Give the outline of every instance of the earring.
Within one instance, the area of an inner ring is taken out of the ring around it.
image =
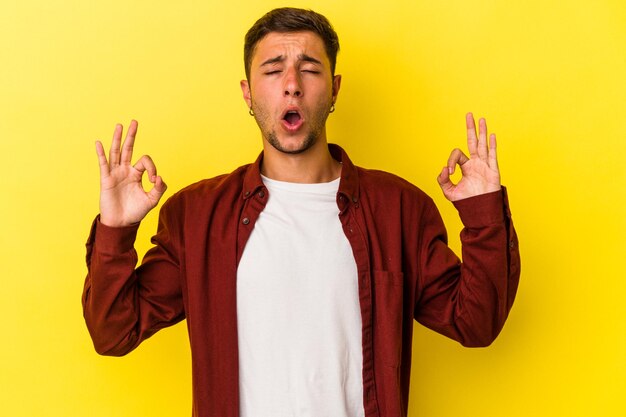
[[[335,110],[335,105],[333,102],[329,111],[329,113],[333,113]]]
[[[254,116],[255,115],[254,112],[250,106],[249,110],[249,114],[250,116]]]

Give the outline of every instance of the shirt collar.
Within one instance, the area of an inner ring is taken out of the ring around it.
[[[352,163],[347,154],[341,147],[335,144],[329,144],[328,146],[332,157],[342,164],[341,176],[338,193],[345,196],[350,201],[357,203],[359,198],[358,176],[356,167]],[[263,157],[262,151],[255,162],[248,167],[244,178],[242,194],[242,198],[246,199],[255,194],[259,188],[264,187],[261,177],[260,168]]]
[[[356,167],[355,167],[345,151],[340,146],[333,144],[329,144],[329,150],[333,158],[342,164],[341,176],[338,193],[347,197],[349,201],[358,202],[359,196],[358,175]]]

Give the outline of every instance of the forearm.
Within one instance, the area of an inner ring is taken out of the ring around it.
[[[136,278],[135,267],[137,263],[137,255],[133,246],[138,226],[119,228],[110,228],[100,223],[99,218],[94,221],[87,245],[87,262],[88,270],[82,298],[84,317],[97,353],[116,356],[126,354],[136,346],[138,337],[136,332],[138,317],[136,303]]]
[[[437,212],[428,217],[424,232],[426,241],[422,253],[422,269],[416,319],[428,327],[458,341],[465,346],[485,346],[490,344],[500,332],[513,302],[519,278],[519,256],[516,237],[511,220],[505,190],[460,201],[455,203],[465,227],[461,234],[463,258],[462,264],[447,246],[445,230]]]
[[[505,188],[501,192],[493,193],[482,199],[479,205],[471,207],[465,207],[466,202],[461,201],[456,204],[465,227],[461,233],[462,253],[463,263],[461,269],[464,285],[463,297],[465,313],[461,307],[457,313],[457,326],[465,327],[467,332],[473,332],[475,342],[482,346],[491,343],[500,332],[507,318],[516,294],[520,273],[520,260],[517,236],[512,221]]]
[[[130,352],[144,340],[162,328],[180,321],[183,317],[183,310],[178,266],[171,256],[172,250],[166,250],[158,244],[148,252],[141,267],[136,269],[137,255],[133,247],[138,225],[120,228],[109,228],[96,220],[92,228],[92,232],[87,245],[87,260],[88,272],[83,293],[83,308],[85,320],[96,349],[99,354],[118,356]]]

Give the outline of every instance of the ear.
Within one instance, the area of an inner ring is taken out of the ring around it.
[[[332,86],[332,94],[333,102],[334,104],[337,99],[337,97],[340,89],[341,83],[341,79],[342,79],[341,75],[336,75],[333,77]]]
[[[248,107],[249,108],[251,108],[252,103],[251,102],[251,94],[250,90],[249,83],[247,80],[241,80],[240,82],[240,86],[242,91],[244,100],[245,100]]]

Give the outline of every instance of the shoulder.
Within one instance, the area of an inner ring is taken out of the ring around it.
[[[201,180],[184,187],[168,198],[163,207],[166,208],[180,208],[184,206],[209,205],[213,202],[219,199],[234,199],[238,198],[242,190],[245,173],[252,164],[248,164],[238,168],[232,172],[227,174],[223,174],[210,178]]]
[[[360,197],[364,215],[381,228],[393,230],[400,235],[414,236],[422,233],[426,224],[439,225],[439,212],[432,198],[421,189],[402,177],[384,171],[359,168],[359,181]]]
[[[405,199],[407,198],[425,203],[431,203],[432,199],[422,190],[414,184],[399,176],[385,171],[357,167],[360,186],[361,190],[366,194],[372,196],[379,196],[387,198],[391,198],[395,197]]]

